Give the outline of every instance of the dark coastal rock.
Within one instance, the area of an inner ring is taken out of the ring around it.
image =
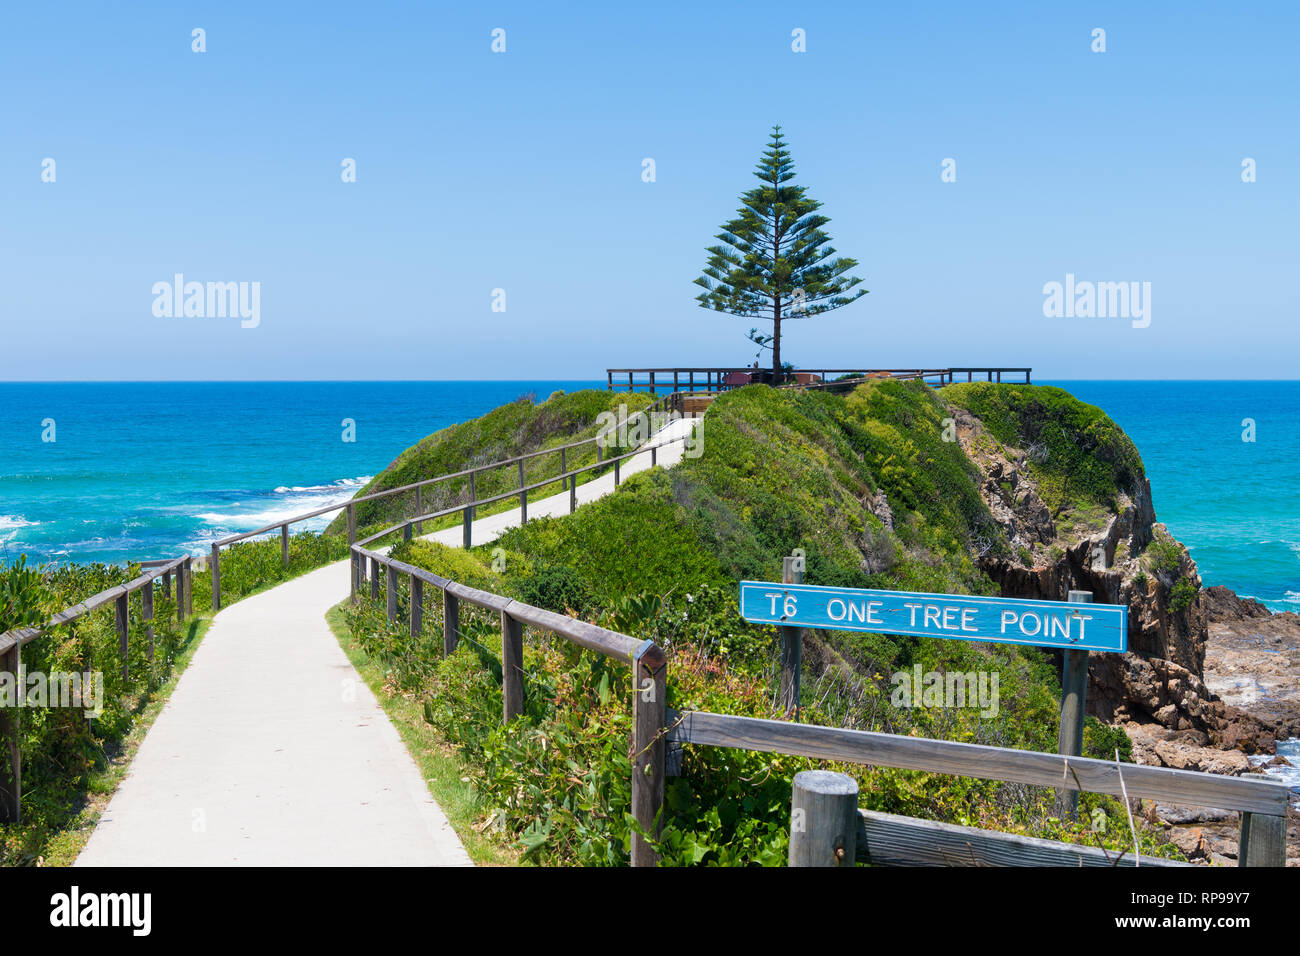
[[[1216,624],[1252,620],[1269,619],[1274,615],[1265,605],[1251,598],[1241,598],[1233,591],[1226,587],[1217,585],[1203,589],[1201,596],[1202,608],[1208,622]]]
[[[1273,613],[1255,600],[1240,598],[1225,586],[1206,589],[1209,640],[1204,668],[1207,686],[1229,706],[1229,710],[1244,713],[1266,728],[1275,739],[1285,739],[1300,736],[1300,615],[1291,612]],[[1247,723],[1231,736],[1249,734],[1252,730]]]
[[[1155,804],[1153,810],[1155,818],[1162,822],[1172,825],[1181,825],[1216,822],[1236,822],[1240,816],[1234,811],[1212,808],[1181,807],[1167,804]]]
[[[1300,614],[1275,614],[1262,604],[1219,586],[1205,588],[1191,554],[1157,522],[1146,478],[1119,492],[1110,514],[1053,514],[1038,492],[1026,452],[989,440],[982,423],[963,409],[950,407],[964,451],[983,474],[978,486],[983,500],[1011,548],[975,550],[979,565],[1007,597],[1064,601],[1072,589],[1091,591],[1096,602],[1129,605],[1128,653],[1091,655],[1086,712],[1127,731],[1137,763],[1229,775],[1261,772],[1248,757],[1276,754],[1276,740],[1300,737]],[[1234,865],[1237,856],[1237,815],[1213,810],[1167,808],[1166,835],[1193,861]],[[1288,858],[1300,855],[1300,832],[1288,825]]]

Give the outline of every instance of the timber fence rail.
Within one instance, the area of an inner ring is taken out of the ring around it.
[[[72,622],[110,604],[114,605],[123,679],[129,681],[129,596],[137,591],[141,592],[142,619],[146,622],[154,621],[154,582],[161,578],[165,595],[171,597],[173,577],[176,590],[176,613],[178,622],[183,622],[192,615],[192,556],[141,563],[144,573],[125,583],[105,590],[56,614],[43,627],[14,629],[0,634],[0,675],[6,675],[20,694],[25,690],[19,680],[22,648],[46,635],[49,630]],[[6,706],[0,706],[0,823],[16,823],[21,821],[22,777],[17,716]],[[154,652],[152,627],[146,624],[147,639],[146,656],[152,661]]]
[[[1184,805],[1241,811],[1240,866],[1282,866],[1285,861],[1285,827],[1290,793],[1282,783],[1015,749],[697,711],[677,713],[665,708],[668,661],[663,650],[655,644],[459,583],[368,549],[360,542],[352,547],[354,564],[364,585],[369,567],[370,598],[377,601],[384,592],[388,622],[399,623],[399,580],[407,578],[409,630],[413,638],[422,634],[427,588],[440,590],[443,613],[443,656],[454,653],[460,640],[460,604],[464,602],[500,615],[503,722],[509,723],[523,712],[525,679],[523,669],[524,624],[532,626],[629,665],[633,671],[633,731],[629,752],[635,821],[631,860],[633,866],[651,866],[659,862],[654,842],[662,823],[664,780],[679,763],[682,745],[714,746],[1107,794],[1123,798],[1146,798]],[[863,810],[857,823],[856,846],[829,866],[859,861],[880,865],[1180,866],[1164,859]],[[819,821],[799,821],[817,831]]]
[[[409,579],[409,629],[413,638],[422,634],[426,585],[442,593],[444,657],[454,652],[459,644],[461,603],[472,605],[499,614],[501,632],[502,718],[505,724],[517,718],[524,710],[523,645],[526,625],[541,629],[582,648],[604,655],[631,667],[633,695],[632,736],[629,749],[632,814],[637,824],[632,834],[630,859],[633,866],[655,866],[659,858],[653,840],[658,835],[664,788],[667,660],[664,652],[654,641],[645,641],[492,593],[473,588],[357,545],[353,545],[354,565],[363,569],[370,562],[372,599],[378,597],[380,568],[384,568],[387,615],[391,624],[398,620],[398,576]]]
[[[1112,795],[1124,799],[1147,798],[1177,805],[1235,810],[1241,814],[1238,866],[1284,866],[1289,790],[1285,783],[959,742],[703,712],[668,713],[670,747],[689,744],[774,753]],[[869,842],[855,852],[858,859],[887,865],[1171,865],[1167,860],[1116,854],[1076,845],[885,814],[863,812],[858,834],[866,833]],[[804,821],[812,829],[818,821]]]
[[[466,531],[464,546],[470,547],[470,529],[478,507],[513,497],[519,497],[526,521],[527,493],[558,482],[570,491],[571,509],[576,506],[577,476],[613,467],[617,486],[621,461],[648,451],[657,464],[657,450],[664,445],[685,441],[685,437],[653,445],[647,443],[622,456],[606,456],[605,449],[610,440],[606,434],[600,432],[590,438],[537,450],[501,460],[348,499],[274,522],[257,529],[224,537],[212,543],[209,561],[213,612],[221,607],[220,578],[221,549],[242,541],[279,531],[281,539],[281,561],[287,567],[289,563],[291,525],[328,514],[345,511],[348,545],[357,543],[357,505],[414,491],[414,515],[365,540],[370,541],[404,527],[409,538],[412,525],[420,535],[423,523],[463,511]],[[467,480],[468,500],[437,511],[425,512],[423,502],[424,489],[459,479]],[[517,469],[518,486],[504,493],[482,498],[476,496],[477,477],[489,471],[509,467]],[[557,456],[558,473],[541,481],[526,485],[524,470],[527,462],[546,456]],[[662,408],[673,409],[675,397],[666,395],[644,409],[638,410],[614,428],[615,432],[638,418],[648,420]],[[597,462],[574,470],[568,467],[568,452],[594,444]]]
[[[980,380],[1003,383],[1003,375],[1015,376],[1005,384],[1031,384],[1032,367],[958,367],[870,369],[858,366],[851,368],[812,368],[792,370],[791,375],[816,376],[818,380],[781,383],[785,387],[821,387],[851,384],[872,378],[889,377],[902,380],[919,379],[936,387],[961,381],[970,382]],[[768,370],[750,367],[607,368],[607,389],[632,392],[646,391],[653,395],[679,392],[712,394],[740,386],[727,381],[732,377],[768,374]],[[828,380],[831,375],[848,376],[840,381]]]

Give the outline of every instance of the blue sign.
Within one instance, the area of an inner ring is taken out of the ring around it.
[[[740,583],[740,610],[744,619],[756,623],[1015,644],[1094,651],[1123,652],[1127,646],[1127,606],[860,589],[745,581]]]

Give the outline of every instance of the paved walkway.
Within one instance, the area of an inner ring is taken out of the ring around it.
[[[149,733],[76,864],[80,866],[187,865],[471,865],[469,859],[383,709],[347,659],[325,621],[323,615],[349,593],[349,564],[345,561],[322,568],[221,609]],[[520,522],[518,509],[474,521],[473,543],[486,543]],[[529,518],[568,513],[568,492],[529,504]],[[578,487],[579,503],[593,500],[613,490],[612,473]],[[658,450],[658,465],[669,466],[681,460],[683,445]],[[623,476],[651,467],[649,452],[623,463]],[[686,434],[691,423],[679,420],[655,437],[656,442]],[[460,526],[427,536],[454,546],[462,543]]]

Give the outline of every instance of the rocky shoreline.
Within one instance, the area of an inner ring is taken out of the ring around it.
[[[1079,500],[1060,500],[1050,508],[1034,465],[1045,453],[1022,435],[1021,448],[993,441],[984,424],[966,409],[949,406],[959,442],[981,474],[979,493],[1007,545],[999,550],[989,539],[976,549],[979,565],[1005,597],[1063,600],[1071,589],[1091,592],[1098,603],[1126,605],[1129,610],[1128,652],[1091,655],[1086,713],[1127,732],[1136,763],[1236,776],[1264,771],[1262,764],[1286,760],[1277,755],[1277,741],[1300,738],[1300,614],[1278,614],[1223,587],[1205,587],[1190,552],[1156,519],[1149,480],[1139,474],[1117,490],[1113,503],[1100,511]],[[1239,816],[1228,811],[1164,806],[1144,801],[1139,811],[1195,861],[1236,865]],[[1288,865],[1300,865],[1300,815],[1292,811],[1288,824]]]
[[[1197,684],[1221,707],[1218,734],[1191,727],[1181,729],[1157,708],[1156,720],[1124,719],[1117,721],[1130,736],[1136,762],[1235,775],[1262,772],[1263,766],[1287,764],[1286,758],[1276,755],[1276,741],[1300,737],[1300,613],[1274,613],[1255,600],[1241,598],[1227,587],[1216,586],[1202,590],[1199,601],[1207,632],[1203,677]],[[1143,809],[1148,821],[1163,828],[1166,836],[1194,861],[1234,866],[1237,860],[1239,815],[1229,811],[1148,804]],[[1300,815],[1292,812],[1287,829],[1287,866],[1300,866]]]

